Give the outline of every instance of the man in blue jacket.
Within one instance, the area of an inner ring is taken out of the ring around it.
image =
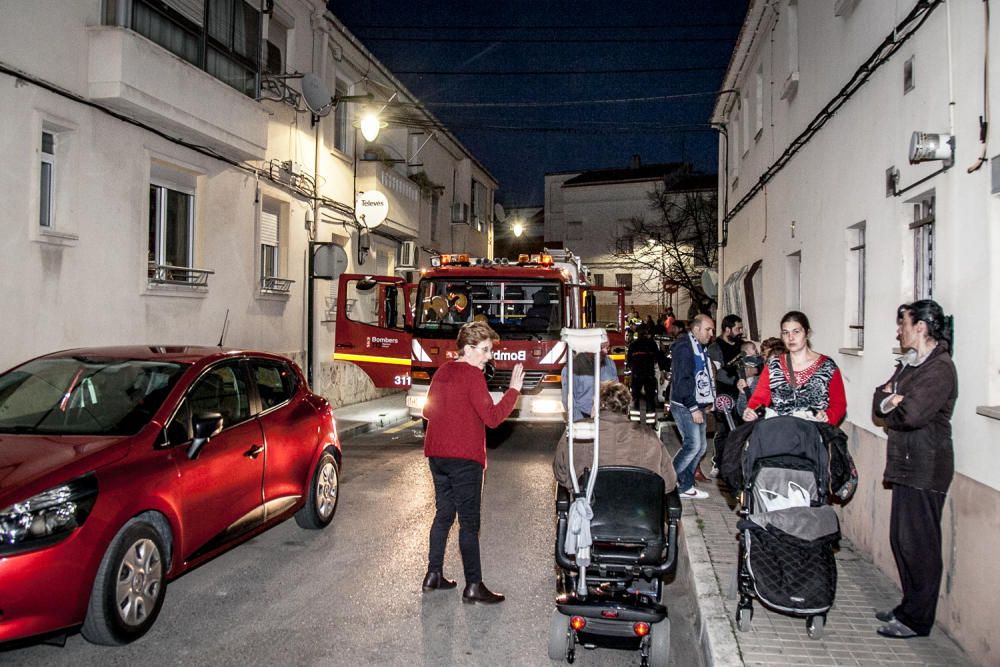
[[[695,488],[695,471],[707,448],[706,425],[706,413],[713,408],[715,400],[714,369],[705,349],[714,334],[714,321],[709,315],[699,314],[692,320],[690,331],[676,340],[671,349],[672,369],[670,392],[671,413],[680,433],[682,445],[673,462],[678,478],[678,488],[681,498],[694,499],[708,498],[708,493]]]

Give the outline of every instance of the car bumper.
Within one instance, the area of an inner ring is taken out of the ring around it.
[[[25,638],[74,626],[83,622],[97,564],[96,560],[103,556],[103,550],[87,544],[86,528],[79,528],[66,539],[52,546],[33,551],[0,558],[0,642]],[[97,558],[81,558],[81,554],[92,554],[96,552]]]

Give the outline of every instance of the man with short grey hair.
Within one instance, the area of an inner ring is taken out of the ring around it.
[[[670,393],[671,412],[681,436],[682,446],[674,458],[674,466],[678,479],[678,488],[681,498],[694,499],[708,498],[708,493],[695,488],[695,472],[707,448],[706,425],[706,414],[713,408],[715,400],[715,381],[712,363],[706,352],[706,347],[714,333],[714,321],[709,315],[699,314],[693,319],[688,333],[679,337],[671,347],[672,369]]]

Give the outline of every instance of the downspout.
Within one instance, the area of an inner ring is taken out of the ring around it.
[[[322,122],[314,115],[310,114],[310,121],[313,125],[314,151],[314,163],[313,168],[314,180],[311,206],[312,222],[307,227],[306,287],[305,294],[306,299],[305,318],[307,379],[311,389],[317,391],[315,383],[317,364],[315,358],[315,294],[313,272],[314,243],[318,234],[318,226],[321,219],[320,174],[320,146],[323,140]],[[311,15],[311,25],[313,37],[313,69],[322,80],[326,80],[326,69],[329,28],[324,12],[318,11]]]
[[[717,130],[723,142],[723,167],[719,169],[722,187],[722,203],[721,230],[717,230],[717,236],[718,252],[718,274],[720,282],[725,273],[725,252],[728,242],[728,230],[729,226],[728,207],[729,181],[728,177],[729,157],[729,143],[728,130],[725,123],[711,124]],[[739,93],[738,89],[724,89],[718,92],[717,97],[726,94]],[[717,306],[721,307],[721,296],[717,290],[716,299]]]

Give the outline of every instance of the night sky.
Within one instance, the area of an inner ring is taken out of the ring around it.
[[[717,171],[717,136],[707,123],[746,8],[746,0],[623,0],[619,2],[528,0],[445,2],[415,2],[411,0],[331,0],[329,9],[453,132],[500,182],[497,199],[507,207],[543,204],[544,173],[627,166],[631,154],[639,154],[644,164],[685,160],[708,173]]]

